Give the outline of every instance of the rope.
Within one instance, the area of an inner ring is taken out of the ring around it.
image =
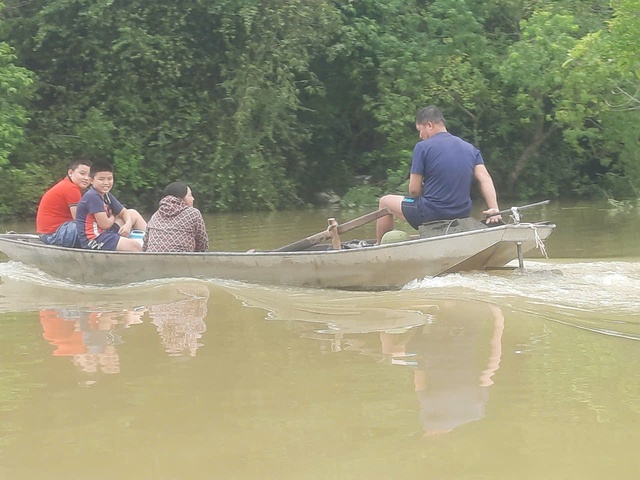
[[[522,224],[522,223],[519,225],[527,226],[533,229],[534,233],[535,244],[535,248],[539,249],[542,254],[548,259],[548,257],[544,243],[540,237],[536,228],[535,224]]]
[[[452,219],[454,220],[451,220],[447,226],[444,235],[445,233],[445,235],[449,233],[449,230],[452,225],[456,220],[457,219]]]

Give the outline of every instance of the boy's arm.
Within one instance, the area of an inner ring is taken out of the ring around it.
[[[82,197],[81,190],[78,188],[66,192],[64,198],[69,208],[69,211],[72,218],[75,221],[76,218],[77,206],[80,201]]]
[[[120,229],[118,230],[119,235],[128,237],[130,235],[133,222],[129,211],[124,207],[122,208],[116,217],[120,219],[122,223]]]
[[[107,193],[105,198],[108,199],[109,206],[115,217],[114,221],[118,218],[117,224],[120,225],[118,232],[119,235],[129,237],[133,223],[130,213],[118,200],[117,198],[110,193]]]
[[[107,213],[103,211],[94,213],[95,220],[99,227],[104,230],[107,230],[111,228],[115,222],[115,217],[112,215],[107,215]]]
[[[87,205],[85,206],[86,212],[92,214],[94,217],[96,222],[101,229],[106,230],[112,227],[115,221],[114,217],[111,213],[107,213],[105,210],[103,201],[97,196],[92,196],[87,199]]]

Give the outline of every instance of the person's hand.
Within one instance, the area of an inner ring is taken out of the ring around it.
[[[122,225],[119,230],[118,233],[120,236],[129,237],[131,232],[131,225],[130,225],[126,223]]]
[[[485,221],[486,224],[491,224],[498,223],[502,222],[502,216],[500,215],[492,215],[494,216],[489,216]],[[492,208],[482,212],[486,216],[499,212],[499,208]]]

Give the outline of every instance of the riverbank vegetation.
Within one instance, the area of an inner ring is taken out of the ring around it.
[[[515,0],[333,0],[4,0],[0,21],[0,216],[33,216],[41,193],[64,174],[69,159],[79,156],[113,161],[119,198],[144,210],[152,210],[165,183],[180,179],[191,184],[200,208],[207,212],[257,209],[280,209],[314,202],[320,192],[335,192],[349,205],[372,201],[381,192],[402,192],[416,135],[413,121],[417,109],[432,103],[443,109],[450,130],[480,147],[501,196],[521,199],[600,195],[618,199],[637,197],[640,190],[640,49],[638,40],[640,0],[542,0],[534,2]]]

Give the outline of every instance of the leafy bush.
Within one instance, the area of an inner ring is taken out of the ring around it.
[[[365,207],[363,206],[372,207],[377,206],[378,200],[383,193],[383,191],[381,187],[373,185],[359,185],[348,190],[341,200],[340,205],[343,207],[348,208]]]
[[[52,184],[50,173],[42,166],[35,164],[28,164],[23,169],[11,168],[4,168],[0,177],[0,217],[5,218],[9,217],[18,218],[35,218],[38,204],[42,195]]]

